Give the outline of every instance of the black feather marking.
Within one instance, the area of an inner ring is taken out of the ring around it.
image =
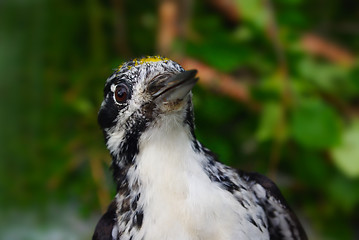
[[[237,200],[241,205],[243,208],[247,209],[249,208],[245,206],[241,198],[237,198]]]
[[[119,214],[122,214],[129,211],[130,209],[130,199],[131,198],[127,197],[122,201],[121,209],[120,207]]]
[[[139,229],[141,228],[143,221],[143,212],[144,211],[140,210],[139,211],[138,210],[134,216],[133,220],[133,224]]]
[[[292,232],[292,237],[295,239],[297,239],[296,234],[293,233],[296,233],[296,229],[293,223],[293,221],[292,221],[287,217],[286,217],[284,218],[289,227],[291,234]]]
[[[137,200],[136,199],[132,201],[131,208],[134,212],[135,211],[137,207]]]
[[[138,193],[135,198],[134,200],[133,198],[133,201],[131,205],[131,208],[134,212],[137,208],[137,202],[138,202],[140,197],[140,193]]]
[[[137,112],[131,116],[126,126],[127,131],[119,148],[119,152],[118,155],[113,155],[113,161],[112,165],[114,178],[117,184],[118,190],[119,191],[122,189],[122,191],[128,189],[127,174],[129,168],[133,166],[135,157],[138,153],[139,149],[139,138],[143,131],[147,128],[149,119],[140,117],[140,113]],[[118,164],[119,158],[120,160],[120,164]],[[131,125],[130,123],[136,123]],[[127,189],[123,189],[126,187]]]
[[[117,202],[113,201],[108,208],[107,212],[103,215],[97,224],[93,235],[92,240],[111,240],[112,238],[112,230],[114,226],[116,223],[116,203]]]
[[[284,237],[282,231],[287,229],[281,229],[281,225],[274,225],[274,219],[278,217],[276,208],[281,210],[280,214],[285,216],[287,221],[290,220],[291,224],[288,223],[289,229],[287,230],[291,231],[293,238],[297,238],[303,240],[308,239],[304,230],[298,219],[285,200],[280,191],[273,181],[264,176],[257,173],[246,173],[242,171],[239,171],[240,178],[241,177],[249,182],[252,182],[253,185],[258,184],[262,186],[266,190],[266,195],[264,199],[260,198],[256,195],[258,199],[259,203],[262,207],[266,214],[268,222],[268,227],[270,234],[271,239],[283,239]],[[274,201],[270,201],[271,198]]]
[[[263,216],[258,214],[257,217],[261,222],[260,224],[265,228],[267,228],[267,225],[263,218]]]
[[[102,129],[110,128],[111,127],[115,125],[115,120],[118,114],[119,109],[115,103],[110,103],[105,105],[100,109],[100,110],[98,114],[98,122]],[[109,98],[108,101],[113,102],[113,98]],[[104,132],[106,138],[106,132]]]
[[[125,174],[121,168],[115,165],[114,170],[115,179],[117,183],[117,191],[120,195],[124,195],[125,196],[129,195],[130,191],[128,184],[128,181],[125,175]]]
[[[184,121],[184,123],[188,125],[190,129],[191,134],[194,140],[195,138],[196,140],[194,130],[195,128],[194,124],[194,120],[193,105],[191,99],[189,99],[187,104],[186,113]]]
[[[262,228],[258,225],[252,217],[253,216],[248,215],[247,218],[248,221],[256,227],[262,232],[263,232]]]
[[[126,214],[122,214],[122,219],[125,224],[125,225],[130,221],[131,217],[131,213],[129,212],[124,213]]]

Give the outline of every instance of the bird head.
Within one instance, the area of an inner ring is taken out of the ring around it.
[[[197,71],[193,70],[186,71],[177,63],[169,59],[155,56],[157,57],[147,57],[130,61],[123,64],[107,79],[104,90],[104,98],[98,116],[98,121],[104,132],[107,145],[112,154],[116,154],[119,149],[126,143],[132,146],[129,142],[138,140],[139,135],[148,128],[152,127],[171,116],[176,119],[187,123],[193,125],[191,94],[191,90],[198,80],[195,76]]]

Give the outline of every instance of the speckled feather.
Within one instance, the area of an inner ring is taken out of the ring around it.
[[[107,146],[113,158],[112,167],[117,189],[116,198],[97,225],[93,239],[133,240],[178,239],[184,240],[189,239],[223,240],[240,239],[307,239],[304,230],[273,182],[261,175],[236,170],[220,163],[212,152],[204,146],[195,138],[192,100],[190,91],[181,101],[171,102],[155,102],[153,92],[162,86],[160,82],[185,71],[180,65],[168,59],[160,57],[145,57],[124,63],[107,79],[104,92],[104,99],[99,112],[99,123],[103,130]],[[129,91],[128,101],[119,104],[113,95],[118,84],[127,84]]]

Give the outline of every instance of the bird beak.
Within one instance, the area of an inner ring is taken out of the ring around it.
[[[199,80],[196,78],[197,70],[188,70],[175,75],[173,75],[168,78],[160,78],[153,81],[150,85],[150,90],[152,93],[153,98],[154,96],[155,101],[162,102],[170,102],[174,101],[183,100],[191,90],[195,84]]]

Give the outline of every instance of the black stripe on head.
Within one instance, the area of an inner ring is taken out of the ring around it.
[[[132,86],[129,82],[122,79],[121,76],[117,76],[105,85],[104,92],[104,99],[105,97],[103,104],[100,109],[98,115],[98,122],[102,129],[109,128],[117,124],[115,121],[118,115],[123,109],[127,107],[128,101],[129,100],[131,99],[132,95]],[[114,101],[114,94],[111,90],[111,86],[114,85],[120,85],[118,84],[123,84],[127,86],[128,90],[127,95],[128,93],[127,102],[123,103],[124,104],[119,104]]]

